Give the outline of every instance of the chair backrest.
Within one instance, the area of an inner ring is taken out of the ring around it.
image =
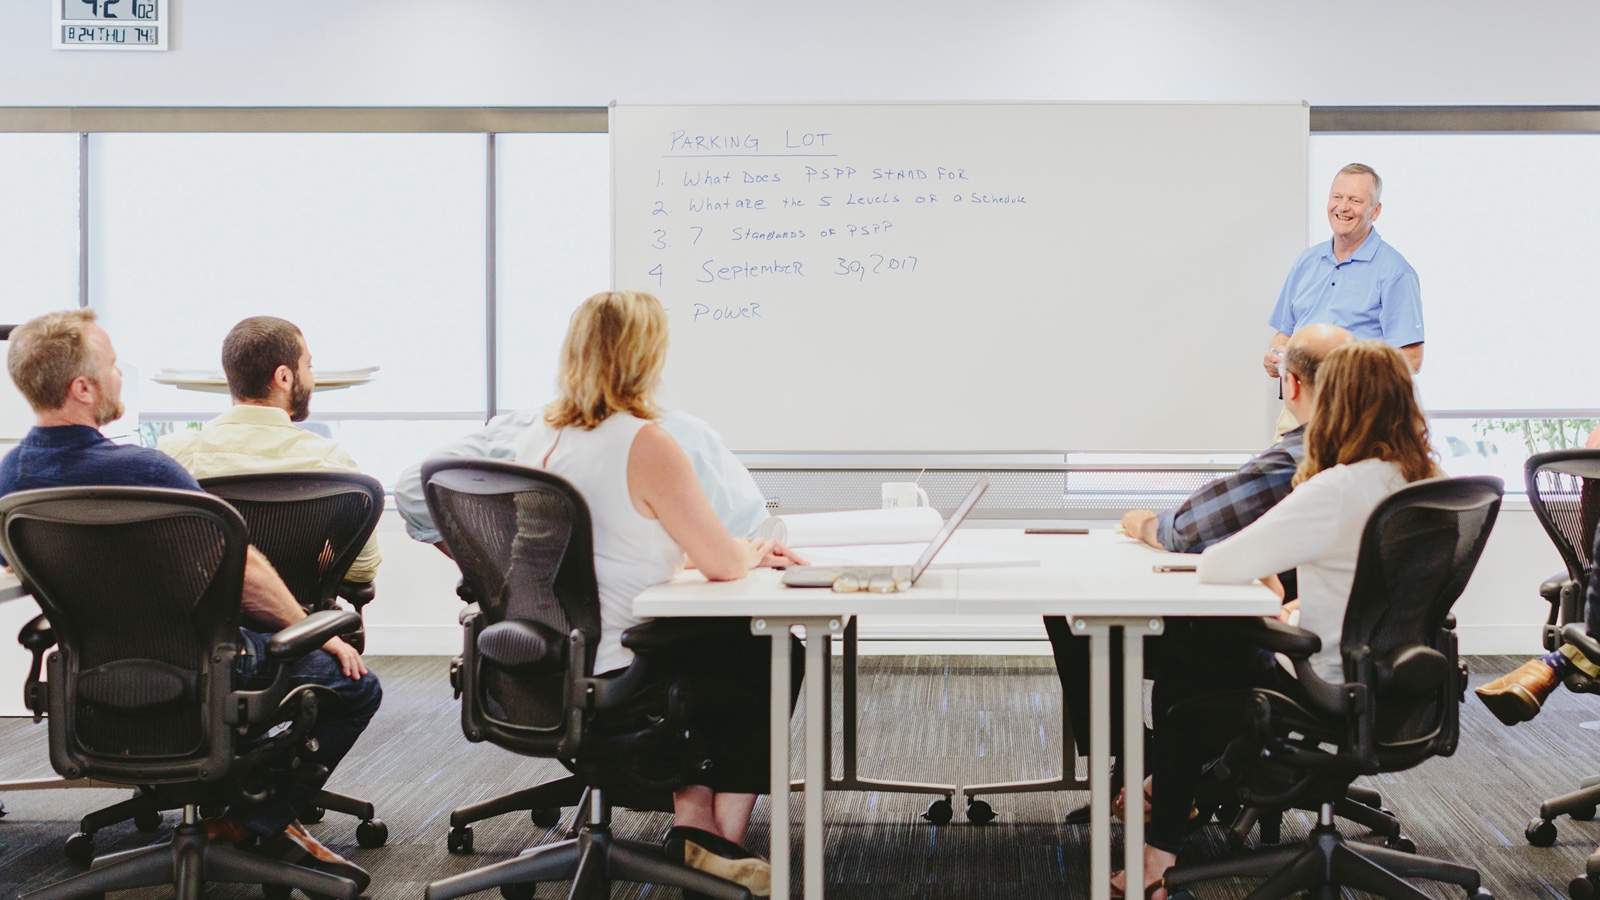
[[[80,487],[17,492],[0,500],[0,548],[53,625],[59,649],[50,662],[50,746],[53,766],[67,777],[93,776],[122,783],[150,784],[222,778],[234,756],[234,733],[221,714],[231,689],[231,672],[238,641],[238,619],[248,536],[240,515],[220,499],[197,492],[142,488]]]
[[[1597,523],[1600,519],[1600,449],[1570,449],[1534,454],[1525,463],[1525,479],[1527,494],[1536,516],[1558,549],[1571,577],[1582,589],[1586,588]]]
[[[424,462],[422,475],[428,507],[445,544],[462,572],[464,586],[481,609],[477,631],[511,620],[532,623],[563,639],[576,628],[585,639],[584,674],[591,674],[600,631],[599,595],[594,571],[591,521],[586,502],[573,486],[558,476],[518,464],[478,459],[437,459]],[[497,743],[515,742],[521,752],[541,752],[539,733],[555,738],[565,714],[565,665],[542,664],[531,669],[497,663],[469,645],[464,656],[473,667],[471,679],[481,696],[467,698],[463,724],[470,728],[488,728]]]
[[[384,500],[382,485],[373,477],[354,473],[308,471],[240,474],[201,479],[203,489],[228,501],[240,514],[248,527],[251,542],[266,556],[302,607],[309,612],[332,607],[342,579],[365,545],[382,515]]]
[[[1386,499],[1372,514],[1364,530],[1352,591],[1343,626],[1341,646],[1348,682],[1361,678],[1359,659],[1365,655],[1373,661],[1378,683],[1369,685],[1375,701],[1374,746],[1384,769],[1406,768],[1429,756],[1453,752],[1458,729],[1461,681],[1449,611],[1469,581],[1496,519],[1504,489],[1500,479],[1488,476],[1431,479],[1406,486]]]

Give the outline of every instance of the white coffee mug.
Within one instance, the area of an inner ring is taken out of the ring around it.
[[[931,505],[926,491],[913,482],[887,482],[882,484],[882,505],[883,509],[906,508]]]

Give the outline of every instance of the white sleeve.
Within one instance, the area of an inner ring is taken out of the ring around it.
[[[719,434],[707,422],[677,411],[668,411],[658,422],[685,451],[715,513],[731,534],[737,537],[755,537],[761,525],[768,517],[764,496],[750,473],[728,449]]]
[[[1198,574],[1200,582],[1239,584],[1292,569],[1321,558],[1337,538],[1340,528],[1339,517],[1342,495],[1338,478],[1324,477],[1332,474],[1331,470],[1320,474],[1296,487],[1289,495],[1254,522],[1231,537],[1207,548],[1200,556]]]
[[[542,408],[528,408],[495,417],[486,426],[431,451],[424,460],[442,457],[513,460],[524,432],[542,418]],[[426,543],[436,543],[442,540],[427,508],[421,480],[422,460],[405,469],[396,483],[393,491],[397,508],[405,522],[408,533],[413,539]]]

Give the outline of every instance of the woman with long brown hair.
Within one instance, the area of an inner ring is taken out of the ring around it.
[[[1306,455],[1295,476],[1291,494],[1248,527],[1203,552],[1198,567],[1202,583],[1244,583],[1292,569],[1298,570],[1300,627],[1320,635],[1323,649],[1311,658],[1312,669],[1321,679],[1343,681],[1340,638],[1363,531],[1370,515],[1385,498],[1410,482],[1441,475],[1431,450],[1426,419],[1417,402],[1409,363],[1398,351],[1379,340],[1350,343],[1331,351],[1318,369],[1316,398],[1305,438]],[[1188,698],[1221,690],[1258,687],[1294,692],[1296,678],[1267,652],[1236,641],[1238,620],[1180,622],[1163,640],[1162,670],[1155,682],[1151,809],[1145,856],[1147,895],[1155,900],[1166,896],[1159,879],[1175,861],[1185,834],[1204,757],[1193,745],[1195,736],[1164,727],[1167,709]],[[1113,885],[1123,885],[1123,873],[1116,874]]]

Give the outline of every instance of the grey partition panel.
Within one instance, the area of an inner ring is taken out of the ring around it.
[[[890,481],[915,481],[928,492],[931,505],[948,515],[979,477],[989,477],[990,487],[972,514],[972,518],[1007,519],[1113,518],[1130,508],[1163,509],[1177,503],[1202,486],[1235,468],[1223,465],[1097,465],[1063,464],[1008,467],[951,467],[929,468],[902,467],[752,466],[751,471],[773,514],[878,508],[881,504],[881,484]]]

